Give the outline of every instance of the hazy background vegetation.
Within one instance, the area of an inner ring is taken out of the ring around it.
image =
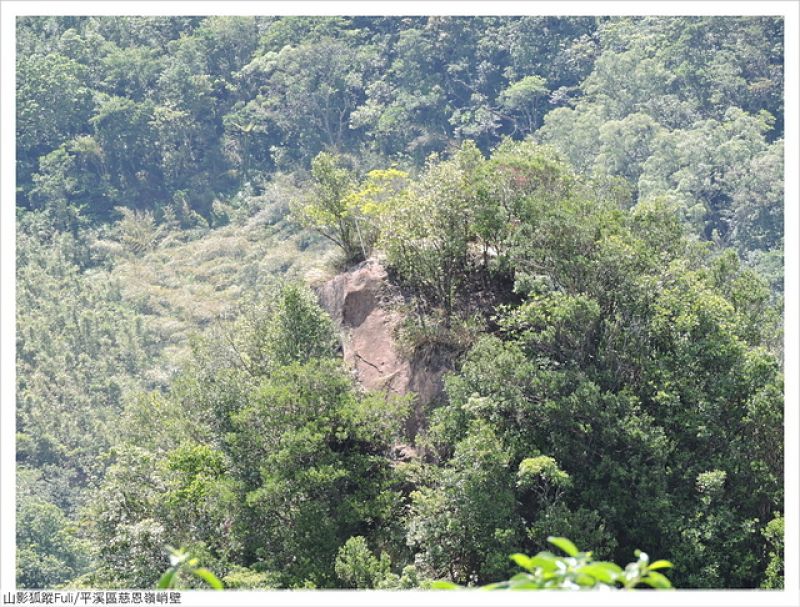
[[[20,586],[152,587],[169,564],[165,545],[185,546],[230,587],[415,587],[432,579],[485,584],[514,572],[508,554],[542,550],[548,534],[563,535],[602,558],[627,562],[636,547],[674,561],[673,582],[680,587],[778,587],[782,585],[783,505],[782,285],[783,281],[783,22],[773,17],[480,17],[26,17],[17,22],[17,578]],[[361,392],[338,358],[336,331],[303,283],[320,281],[372,251],[378,252],[417,305],[405,340],[455,356],[444,399],[416,438],[402,435],[410,402]],[[402,463],[389,457],[395,444],[412,440],[425,457]]]

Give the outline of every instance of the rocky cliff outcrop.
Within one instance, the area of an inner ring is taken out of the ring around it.
[[[414,393],[413,413],[407,424],[407,430],[412,437],[423,423],[425,410],[442,396],[442,376],[450,368],[449,361],[432,357],[404,353],[397,344],[396,333],[405,316],[398,309],[406,303],[399,289],[388,280],[386,271],[377,260],[368,260],[333,278],[317,289],[320,305],[329,313],[341,332],[344,360],[352,368],[358,383],[368,391],[380,390],[401,395]]]

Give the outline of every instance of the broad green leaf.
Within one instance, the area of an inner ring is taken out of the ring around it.
[[[600,563],[594,563],[580,568],[580,573],[590,576],[596,580],[604,583],[611,584],[615,582],[619,572],[614,571]]]
[[[541,568],[545,572],[552,572],[557,568],[556,559],[551,553],[543,552],[538,554],[530,559],[531,564],[536,568]]]
[[[163,589],[172,588],[173,579],[176,573],[176,569],[170,567],[162,576],[159,581],[157,585],[157,589]]]
[[[647,577],[642,579],[642,582],[645,583],[654,588],[672,588],[671,584],[667,578],[661,574],[657,572],[651,572]]]
[[[592,565],[598,565],[612,571],[616,574],[621,574],[623,571],[622,567],[621,567],[615,563],[608,561],[597,561]]]
[[[193,574],[203,580],[207,583],[213,588],[217,590],[222,590],[224,587],[222,583],[212,572],[205,568],[197,568],[192,571]]]
[[[510,559],[514,561],[517,565],[532,572],[535,567],[536,566],[532,563],[533,559],[532,558],[520,553],[515,553],[510,556]]]
[[[548,572],[556,569],[556,558],[551,553],[543,552],[531,557],[520,553],[512,554],[510,557],[516,564],[522,568],[532,572],[537,568],[540,568],[544,571]]]
[[[569,540],[567,538],[551,536],[547,538],[548,542],[554,545],[559,548],[567,554],[572,557],[576,556],[579,552],[576,546]]]
[[[596,585],[598,579],[593,576],[583,573],[583,569],[581,572],[577,574],[575,578],[575,582],[580,586],[585,587],[592,587]]]
[[[672,568],[673,564],[669,561],[661,559],[663,560],[658,560],[649,565],[650,570],[666,568]]]
[[[433,589],[445,590],[449,590],[460,589],[460,586],[452,582],[440,580],[432,583],[430,587]]]

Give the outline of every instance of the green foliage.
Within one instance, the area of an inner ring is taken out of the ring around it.
[[[512,218],[497,250],[505,251],[521,301],[496,309],[495,335],[479,338],[463,360],[459,374],[447,380],[449,404],[433,413],[430,438],[441,458],[450,464],[461,440],[470,436],[477,424],[489,426],[514,467],[522,465],[524,482],[506,486],[521,506],[504,517],[527,531],[517,542],[539,539],[556,524],[572,532],[592,533],[592,516],[609,534],[594,539],[617,555],[633,549],[630,530],[664,540],[655,547],[681,563],[678,581],[689,586],[754,585],[759,582],[757,523],[765,524],[764,514],[782,502],[773,484],[782,465],[764,453],[754,465],[735,435],[746,432],[752,454],[775,439],[751,435],[753,398],[779,416],[779,412],[761,398],[783,384],[778,369],[752,366],[767,335],[763,311],[757,323],[748,315],[766,303],[755,284],[740,290],[751,279],[734,264],[721,269],[735,252],[712,261],[688,241],[669,206],[651,203],[624,213],[602,200],[588,200],[591,191],[575,180],[570,187],[525,195],[524,183],[506,203]],[[553,464],[571,479],[571,488],[528,475],[532,456],[539,472]],[[523,148],[506,148],[502,157],[507,166],[524,154]],[[691,522],[675,517],[669,506],[681,503]],[[729,489],[710,499],[727,473]],[[648,508],[642,511],[639,499],[647,494]],[[703,493],[691,493],[698,477]],[[596,461],[589,472],[585,465],[586,457]],[[610,463],[623,457],[624,468]],[[670,534],[670,525],[686,532]],[[749,496],[740,490],[745,484],[751,488]],[[444,486],[436,493],[446,500]],[[760,469],[760,479],[749,476]]]
[[[417,296],[421,301],[441,306],[445,314],[445,323],[448,327],[458,294],[471,267],[470,246],[476,239],[474,218],[481,213],[480,202],[475,192],[474,175],[484,161],[478,149],[472,143],[465,143],[452,160],[441,162],[429,161],[428,167],[420,179],[398,195],[389,207],[381,223],[381,236],[378,244],[386,253],[389,264],[396,268],[403,280],[417,290]]]
[[[319,307],[308,290],[295,286],[289,285],[282,290],[269,322],[264,327],[264,347],[261,353],[271,366],[276,367],[296,362],[304,363],[312,359],[330,356],[337,341],[333,326],[329,318]]]
[[[571,482],[569,475],[563,471],[559,469],[554,459],[545,455],[532,458],[526,458],[520,463],[517,475],[517,486],[526,489],[538,488],[546,496],[551,489],[557,492],[570,486]],[[552,498],[554,502],[558,499],[557,495]]]
[[[484,587],[488,590],[583,589],[621,588],[632,589],[642,585],[657,589],[672,589],[671,583],[659,570],[672,567],[670,561],[660,560],[650,563],[647,553],[635,550],[636,561],[627,565],[624,569],[612,562],[593,560],[591,552],[580,552],[571,541],[563,537],[548,537],[549,542],[566,553],[568,557],[555,556],[548,552],[541,552],[531,558],[522,554],[512,554],[511,559],[526,572],[518,574],[507,581],[494,583]]]
[[[155,538],[172,537],[211,565],[226,568],[240,559],[257,567],[251,572],[234,573],[233,583],[288,586],[309,583],[323,587],[333,584],[335,555],[340,545],[350,536],[379,528],[394,511],[397,498],[393,485],[393,473],[386,456],[408,412],[405,400],[356,393],[340,362],[332,357],[334,336],[330,321],[302,289],[287,285],[262,312],[264,317],[254,316],[197,351],[195,364],[176,382],[171,395],[150,399],[148,416],[129,406],[130,423],[151,430],[153,444],[143,447],[123,446],[115,451],[117,461],[108,470],[97,501],[87,513],[92,537],[100,544],[101,584],[118,583],[140,586],[151,584],[155,564],[164,559]],[[164,424],[164,416],[177,416],[178,435]],[[209,360],[205,356],[228,349],[228,355]],[[150,489],[135,495],[130,493],[144,482]],[[226,387],[236,385],[236,392],[227,393]]]
[[[120,281],[104,272],[85,273],[80,270],[88,255],[86,241],[70,233],[54,230],[45,216],[32,212],[19,223],[17,239],[17,307],[17,430],[27,447],[18,452],[19,463],[42,471],[50,480],[47,499],[71,516],[86,499],[86,481],[101,476],[105,465],[96,455],[110,444],[111,430],[107,424],[117,416],[122,406],[123,393],[151,386],[144,372],[155,352],[155,333],[122,297]]]
[[[128,98],[103,95],[99,95],[97,113],[89,120],[93,130],[93,136],[103,151],[104,165],[112,185],[117,191],[124,192],[135,199],[143,199],[153,194],[154,185],[146,178],[147,174],[158,170],[158,160],[155,149],[150,143],[153,138],[152,132],[153,104],[149,100],[138,103]]]
[[[20,54],[17,63],[17,144],[21,154],[19,161],[24,165],[31,166],[39,155],[48,153],[73,136],[81,133],[86,127],[86,121],[92,114],[91,90],[86,84],[86,68],[78,62],[58,53],[51,53]]]
[[[298,216],[303,223],[317,230],[324,236],[340,247],[344,252],[346,261],[360,261],[366,257],[366,245],[359,238],[358,218],[351,213],[345,200],[354,187],[354,179],[349,170],[339,165],[341,160],[330,153],[319,153],[312,162],[312,175],[314,182],[313,199],[298,209]]]
[[[701,497],[693,519],[682,531],[683,551],[675,556],[675,561],[678,567],[685,567],[690,572],[686,577],[692,586],[707,587],[719,587],[723,579],[740,580],[743,573],[756,567],[753,556],[745,552],[744,545],[751,543],[756,530],[757,519],[739,519],[724,498],[724,487],[727,475],[723,471],[716,470],[698,474],[696,488]]]
[[[185,550],[168,547],[170,554],[170,567],[160,578],[156,587],[160,589],[173,588],[177,588],[181,575],[191,575],[203,581],[214,590],[222,590],[224,587],[223,583],[209,570],[203,567],[198,567],[199,559],[191,556],[191,554]]]
[[[347,540],[337,553],[335,564],[335,572],[339,579],[351,588],[375,588],[380,587],[380,583],[390,574],[390,562],[387,554],[382,552],[380,560],[369,551],[365,539],[359,535]]]
[[[783,140],[777,140],[761,153],[754,155],[747,164],[742,176],[736,179],[736,186],[731,198],[731,240],[744,255],[747,251],[763,250],[782,250],[783,218],[783,198],[780,184],[784,183],[783,158]]]
[[[312,174],[314,185],[311,199],[296,206],[295,213],[301,223],[317,231],[342,249],[345,264],[362,261],[371,255],[379,234],[381,219],[391,206],[394,198],[404,187],[407,174],[396,169],[370,171],[359,184],[349,169],[343,167],[343,157],[323,152],[316,156],[312,162]]]
[[[770,547],[769,558],[770,558],[761,587],[769,589],[780,589],[784,588],[784,568],[783,555],[785,531],[784,517],[780,516],[775,516],[766,526],[762,531],[763,535],[768,542]]]
[[[197,445],[189,443],[180,446],[167,453],[164,472],[165,492],[158,498],[164,509],[165,518],[173,529],[181,530],[186,538],[203,538],[210,548],[215,548],[224,554],[227,548],[223,539],[216,536],[229,526],[237,508],[236,483],[227,477],[229,466],[222,452],[205,445]]]
[[[288,44],[276,51],[270,50],[256,56],[242,71],[249,79],[263,79],[269,83],[268,92],[264,97],[257,98],[267,118],[274,121],[281,130],[281,154],[288,156],[287,160],[300,154],[308,158],[325,148],[340,151],[352,139],[349,117],[363,99],[364,89],[368,84],[377,61],[377,49],[365,44],[355,45],[343,40],[325,36],[318,38],[313,36],[295,44]],[[278,162],[284,162],[280,156]]]
[[[270,569],[283,571],[286,579],[311,580],[318,586],[330,584],[335,553],[340,543],[353,534],[377,526],[391,514],[396,497],[391,488],[391,470],[384,455],[405,414],[400,404],[380,397],[355,398],[351,383],[341,370],[337,360],[315,360],[303,365],[297,363],[278,369],[255,392],[250,403],[232,417],[234,431],[228,438],[234,458],[247,487],[246,502],[256,520],[272,520],[275,524],[248,530],[246,541],[258,558]]]
[[[150,250],[157,244],[160,234],[163,230],[157,227],[153,214],[148,211],[141,212],[121,207],[117,210],[122,216],[115,226],[118,241],[134,255],[141,255]]]
[[[275,588],[279,582],[279,575],[268,572],[261,572],[255,571],[246,567],[237,566],[233,566],[227,574],[222,579],[224,586],[229,589],[246,589],[250,590],[259,589],[268,589]]]
[[[610,120],[602,124],[599,130],[599,137],[601,145],[595,163],[595,172],[621,176],[633,184],[638,184],[642,170],[642,166],[652,155],[659,136],[663,131],[663,127],[646,113],[633,113],[620,120]]]
[[[520,119],[514,119],[515,131],[532,132],[539,126],[539,114],[543,99],[548,95],[549,91],[546,86],[546,80],[539,76],[527,76],[512,84],[501,93],[498,99],[501,107],[511,112],[520,114]]]
[[[412,493],[407,542],[417,549],[416,565],[421,576],[434,579],[446,576],[455,581],[463,583],[496,578],[508,570],[506,555],[518,545],[522,522],[515,513],[514,477],[509,468],[509,455],[499,444],[498,438],[488,426],[476,424],[465,439],[457,444],[454,456],[447,466],[436,472],[434,486],[424,486]]]
[[[599,556],[603,557],[615,554],[618,543],[617,539],[609,532],[607,522],[599,515],[598,511],[581,506],[571,509],[563,498],[550,504],[545,503],[543,508],[535,520],[529,523],[525,531],[527,545],[536,546],[545,544],[549,535],[554,532],[576,538],[581,538],[581,545],[591,542],[597,548],[593,552]]]
[[[50,588],[83,574],[89,566],[89,546],[86,541],[76,536],[76,529],[58,506],[35,496],[19,494],[17,500],[16,518],[17,522],[17,554],[16,559],[17,583],[20,587],[35,588]]]
[[[672,581],[680,587],[781,587],[783,571],[783,377],[782,373],[783,179],[783,23],[775,17],[83,17],[21,17],[17,23],[17,348],[18,578],[21,586],[153,587],[168,568],[167,586],[201,588],[212,578],[191,573],[201,561],[231,588],[430,588],[432,578],[476,586],[513,575],[509,552],[526,571],[502,586],[665,585],[645,555],[626,570],[613,566],[642,544],[676,563]],[[426,393],[423,364],[451,365],[435,408],[415,402],[416,437],[402,434],[415,398],[364,392],[338,358],[339,332],[300,280],[320,283],[336,263],[326,239],[340,248],[345,266],[372,256],[385,263],[407,316],[400,338],[415,387]],[[598,560],[557,539],[569,557],[529,557],[553,534],[595,548]],[[169,563],[163,548],[167,540],[185,548]]]
[[[441,152],[451,143],[473,138],[485,152],[507,135],[518,137],[537,131],[537,138],[561,149],[579,170],[625,177],[642,198],[669,192],[684,204],[687,217],[706,238],[735,238],[743,252],[778,246],[767,234],[781,220],[781,195],[770,191],[762,168],[777,176],[774,159],[764,157],[765,139],[780,139],[782,131],[782,25],[773,18],[446,18],[321,18],[316,21],[243,17],[211,17],[204,19],[169,18],[155,27],[130,17],[112,26],[103,18],[55,19],[45,28],[43,18],[22,20],[19,36],[27,50],[18,63],[18,154],[24,199],[33,187],[33,174],[42,182],[63,181],[64,167],[40,160],[75,137],[92,135],[98,153],[75,172],[92,187],[57,199],[71,207],[89,204],[91,216],[106,220],[113,205],[153,210],[184,190],[193,191],[192,207],[209,217],[214,196],[252,182],[256,172],[305,165],[321,151],[382,154],[421,164],[430,152]],[[371,248],[349,238],[347,256]],[[747,175],[737,168],[752,165]]]
[[[49,153],[40,157],[38,170],[32,177],[32,186],[28,193],[28,200],[31,208],[43,210],[56,228],[63,231],[75,231],[90,219],[107,216],[115,192],[106,178],[96,172],[96,167],[103,162],[102,152],[90,135],[77,138]]]

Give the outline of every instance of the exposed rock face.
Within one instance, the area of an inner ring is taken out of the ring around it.
[[[393,337],[394,330],[402,319],[399,315],[390,311],[388,305],[392,297],[384,269],[375,261],[366,261],[349,272],[338,275],[320,288],[318,294],[321,306],[328,312],[342,332],[343,352],[345,360],[355,371],[359,383],[368,390],[385,390],[399,394],[406,394],[410,379],[410,366],[400,355]]]
[[[407,357],[399,350],[394,333],[404,317],[392,307],[404,302],[398,289],[389,283],[385,269],[376,260],[368,260],[348,271],[333,278],[317,290],[320,305],[328,312],[341,331],[344,360],[353,369],[358,382],[367,390],[380,390],[401,395],[412,393],[416,394],[414,412],[406,427],[412,437],[423,421],[423,414],[426,407],[442,395],[442,377],[449,367],[444,361],[422,360],[418,356]]]

